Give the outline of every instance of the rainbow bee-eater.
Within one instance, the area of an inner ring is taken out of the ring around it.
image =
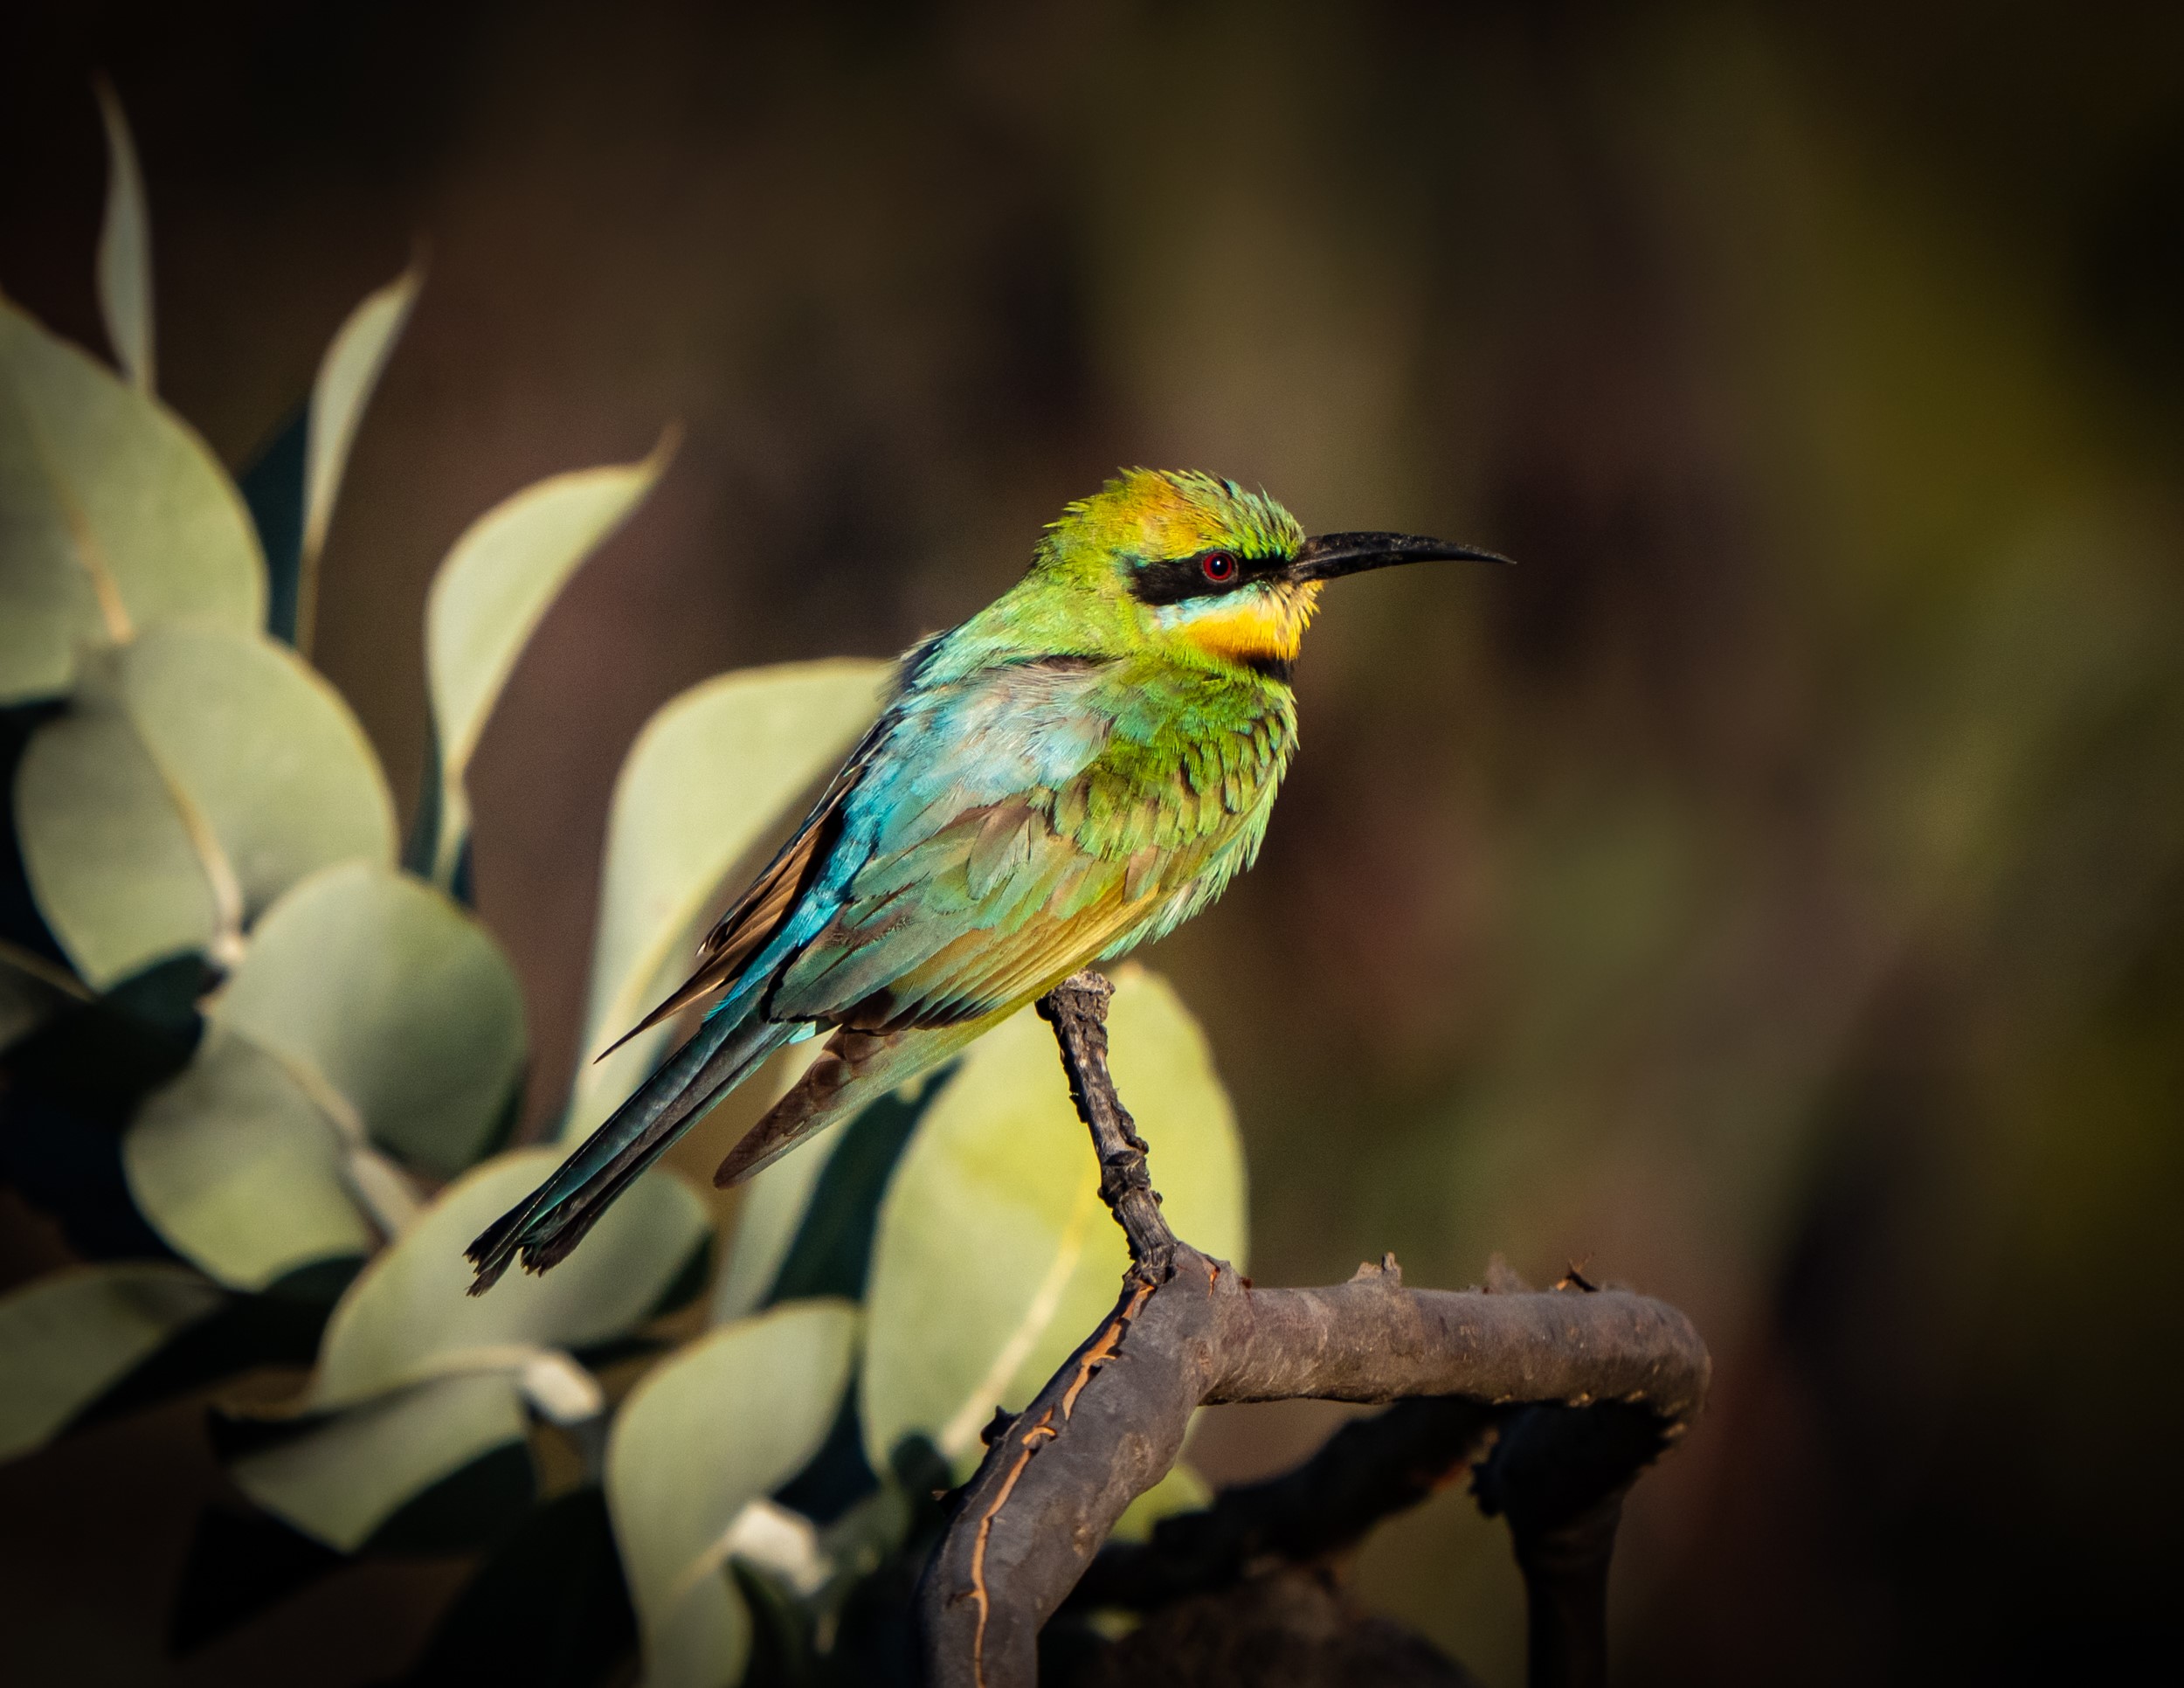
[[[1298,735],[1290,670],[1326,579],[1427,558],[1503,561],[1492,553],[1433,539],[1372,531],[1310,537],[1268,496],[1203,474],[1133,470],[1064,509],[1014,587],[960,626],[915,645],[902,660],[892,698],[790,841],[703,939],[697,970],[637,1030],[708,1002],[701,1026],[537,1191],[471,1245],[478,1293],[516,1259],[539,1271],[564,1258],[624,1187],[777,1048],[819,1033],[832,1034],[822,1055],[721,1163],[716,1183],[741,1181],[809,1136],[937,1064],[1079,969],[1163,936],[1210,904],[1256,856]]]

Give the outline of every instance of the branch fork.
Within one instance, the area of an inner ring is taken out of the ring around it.
[[[1269,1560],[1310,1566],[1360,1539],[1383,1515],[1422,1499],[1472,1462],[1481,1505],[1508,1518],[1527,1584],[1532,1688],[1593,1688],[1605,1681],[1605,1581],[1622,1496],[1645,1466],[1685,1431],[1703,1401],[1711,1361],[1688,1319],[1663,1304],[1568,1276],[1552,1291],[1531,1291],[1496,1258],[1484,1291],[1409,1290],[1392,1254],[1336,1287],[1260,1289],[1173,1235],[1151,1183],[1146,1150],[1108,1074],[1105,1013],[1112,986],[1096,972],[1079,972],[1040,1000],[1102,1168],[1101,1193],[1127,1237],[1132,1264],[1115,1308],[1020,1414],[996,1413],[983,1463],[963,1490],[919,1587],[916,1611],[927,1680],[936,1688],[1029,1688],[1037,1681],[1040,1629],[1066,1602],[1151,1610],[1234,1584]],[[1278,1478],[1224,1491],[1208,1510],[1163,1521],[1148,1545],[1101,1548],[1123,1509],[1171,1468],[1199,1405],[1303,1397],[1398,1404],[1383,1415],[1345,1426],[1306,1464]]]

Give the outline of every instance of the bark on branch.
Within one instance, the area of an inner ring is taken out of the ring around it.
[[[1166,1522],[1148,1546],[1109,1554],[1086,1590],[1089,1599],[1143,1608],[1219,1583],[1267,1554],[1306,1560],[1353,1542],[1388,1512],[1420,1498],[1494,1437],[1476,1484],[1483,1505],[1509,1517],[1529,1590],[1533,1685],[1594,1685],[1604,1680],[1605,1574],[1622,1494],[1645,1464],[1688,1426],[1702,1402],[1710,1368],[1705,1348],[1683,1315],[1657,1301],[1613,1290],[1443,1291],[1406,1288],[1392,1256],[1337,1287],[1260,1289],[1175,1237],[1160,1214],[1140,1141],[1106,1070],[1106,979],[1080,972],[1042,1001],[1102,1166],[1102,1193],[1128,1235],[1133,1263],[1115,1309],[1024,1410],[988,1431],[989,1453],[964,1491],[918,1590],[918,1618],[928,1680],[940,1688],[1028,1688],[1036,1679],[1039,1630],[1076,1587],[1123,1510],[1175,1463],[1192,1410],[1203,1404],[1310,1397],[1405,1406],[1346,1429],[1296,1473],[1222,1496],[1209,1512]]]

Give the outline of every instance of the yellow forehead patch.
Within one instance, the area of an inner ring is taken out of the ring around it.
[[[1319,582],[1267,590],[1248,590],[1197,606],[1175,623],[1175,631],[1206,653],[1241,662],[1293,660],[1298,653],[1303,635],[1316,609]]]
[[[1222,510],[1206,498],[1192,499],[1164,474],[1135,473],[1085,503],[1085,515],[1095,522],[1101,537],[1114,548],[1151,556],[1176,556],[1236,543],[1236,537],[1222,520]]]
[[[1138,559],[1181,557],[1208,550],[1227,548],[1252,557],[1289,554],[1303,539],[1294,518],[1262,494],[1247,493],[1234,484],[1199,473],[1127,470],[1097,494],[1067,506],[1063,516],[1049,528],[1049,555],[1089,557],[1103,561],[1120,556]]]

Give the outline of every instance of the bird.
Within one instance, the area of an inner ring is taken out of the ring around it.
[[[1344,532],[1312,536],[1272,497],[1204,472],[1127,469],[1047,525],[1018,583],[964,623],[915,644],[901,660],[889,700],[791,837],[702,940],[695,973],[621,1040],[706,1003],[699,1027],[548,1179],[469,1246],[473,1295],[487,1291],[515,1260],[539,1272],[566,1258],[617,1196],[701,1117],[784,1046],[825,1033],[823,1053],[722,1161],[715,1183],[737,1184],[810,1137],[941,1062],[1080,969],[1164,936],[1211,904],[1255,860],[1298,738],[1292,669],[1325,582],[1345,574],[1433,559],[1507,562],[1479,548],[1396,532]]]

